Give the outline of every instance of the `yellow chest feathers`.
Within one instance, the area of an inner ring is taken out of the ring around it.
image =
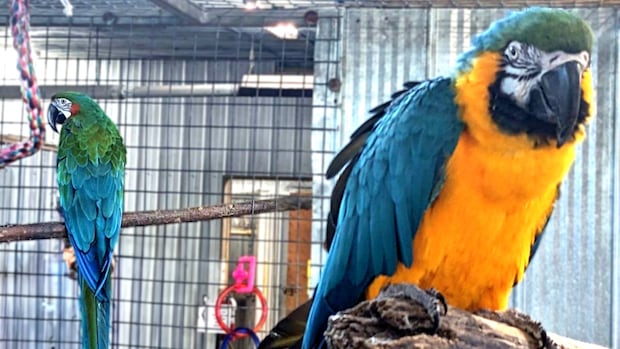
[[[575,135],[575,140],[557,149],[554,141],[550,144],[536,146],[533,140],[526,135],[510,135],[502,132],[489,114],[489,87],[496,78],[500,57],[495,53],[485,53],[477,58],[470,73],[464,75],[456,81],[456,102],[460,108],[461,117],[467,126],[460,139],[454,154],[448,165],[448,174],[463,181],[463,185],[475,186],[476,192],[493,200],[503,200],[505,205],[516,204],[524,204],[550,191],[554,191],[568,172],[575,158],[575,145],[583,140],[585,133],[581,124]],[[588,70],[584,75],[584,86],[590,86],[590,74]],[[586,100],[590,103],[589,89],[585,88],[584,92]]]
[[[523,151],[511,154],[485,149],[466,132],[461,138],[446,168],[447,177],[441,193],[425,214],[413,242],[414,264],[409,268],[399,265],[395,274],[390,277],[384,276],[377,278],[368,291],[368,297],[375,297],[385,284],[404,282],[417,284],[424,288],[435,288],[442,293],[450,304],[466,309],[504,309],[507,305],[510,290],[522,277],[529,262],[532,245],[537,235],[543,228],[552,210],[557,193],[557,188],[569,168],[574,156],[574,145],[564,146],[562,152],[553,157],[544,150]]]

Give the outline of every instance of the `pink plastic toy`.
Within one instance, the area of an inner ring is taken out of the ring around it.
[[[228,334],[235,333],[235,338],[242,338],[249,335],[245,332],[237,334],[234,324],[228,324],[224,323],[221,313],[221,306],[228,298],[232,292],[239,293],[254,293],[258,299],[261,305],[261,316],[258,323],[249,333],[257,333],[262,328],[266,321],[268,311],[267,302],[263,294],[255,285],[256,256],[241,256],[238,261],[237,265],[232,273],[235,283],[220,293],[216,301],[215,308],[215,313],[216,319],[220,327]],[[246,263],[248,266],[247,270],[243,267]]]
[[[232,273],[232,275],[235,281],[235,291],[238,293],[252,293],[254,289],[255,274],[256,266],[256,256],[240,256],[236,267]],[[243,267],[246,263],[248,266],[247,270]]]

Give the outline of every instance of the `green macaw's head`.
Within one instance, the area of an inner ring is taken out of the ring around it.
[[[587,23],[573,13],[560,9],[532,8],[508,16],[492,24],[489,29],[475,37],[472,42],[472,49],[459,59],[458,75],[474,73],[474,61],[484,53],[496,53],[500,59],[495,80],[489,82],[490,97],[489,108],[495,122],[505,133],[517,134],[525,132],[542,142],[555,140],[558,147],[571,140],[579,125],[585,121],[589,111],[587,103],[583,98],[582,81],[585,71],[589,68],[593,39],[593,33]]]
[[[58,132],[57,127],[58,124],[63,124],[68,118],[77,114],[80,110],[99,109],[99,106],[87,95],[77,92],[68,91],[55,94],[51,99],[51,103],[48,109],[47,119],[50,126],[55,132]]]

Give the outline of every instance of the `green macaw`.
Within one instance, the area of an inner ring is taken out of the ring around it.
[[[333,236],[331,248],[308,312],[295,312],[280,322],[263,342],[260,348],[300,347],[304,349],[323,347],[328,317],[363,300],[376,297],[381,289],[390,284],[405,283],[438,290],[450,304],[470,311],[506,309],[512,287],[519,282],[536,250],[558,194],[558,189],[574,161],[576,147],[584,138],[586,121],[593,113],[590,61],[593,35],[588,25],[576,15],[561,9],[531,8],[508,16],[492,24],[489,29],[474,38],[471,49],[462,55],[452,75],[412,84],[392,101],[374,109],[375,115],[354,133],[350,143],[335,157],[326,175],[332,177],[345,167],[334,189],[328,224],[328,239]],[[307,319],[302,339],[301,322]]]
[[[88,96],[77,92],[62,92],[53,96],[47,115],[50,126],[57,133],[57,124],[62,124],[57,160],[57,181],[59,188],[60,202],[70,242],[74,249],[78,267],[78,282],[80,289],[80,306],[82,317],[82,349],[102,349],[109,348],[110,324],[111,277],[110,272],[113,250],[119,238],[123,209],[124,174],[126,159],[126,149],[117,128],[97,103]]]

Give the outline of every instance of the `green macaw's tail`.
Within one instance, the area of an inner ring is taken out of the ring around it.
[[[111,293],[111,278],[108,279],[104,287],[99,294],[99,300],[95,295],[83,278],[79,277],[80,291],[80,306],[82,317],[82,349],[109,349],[110,321],[110,300],[109,296]]]

